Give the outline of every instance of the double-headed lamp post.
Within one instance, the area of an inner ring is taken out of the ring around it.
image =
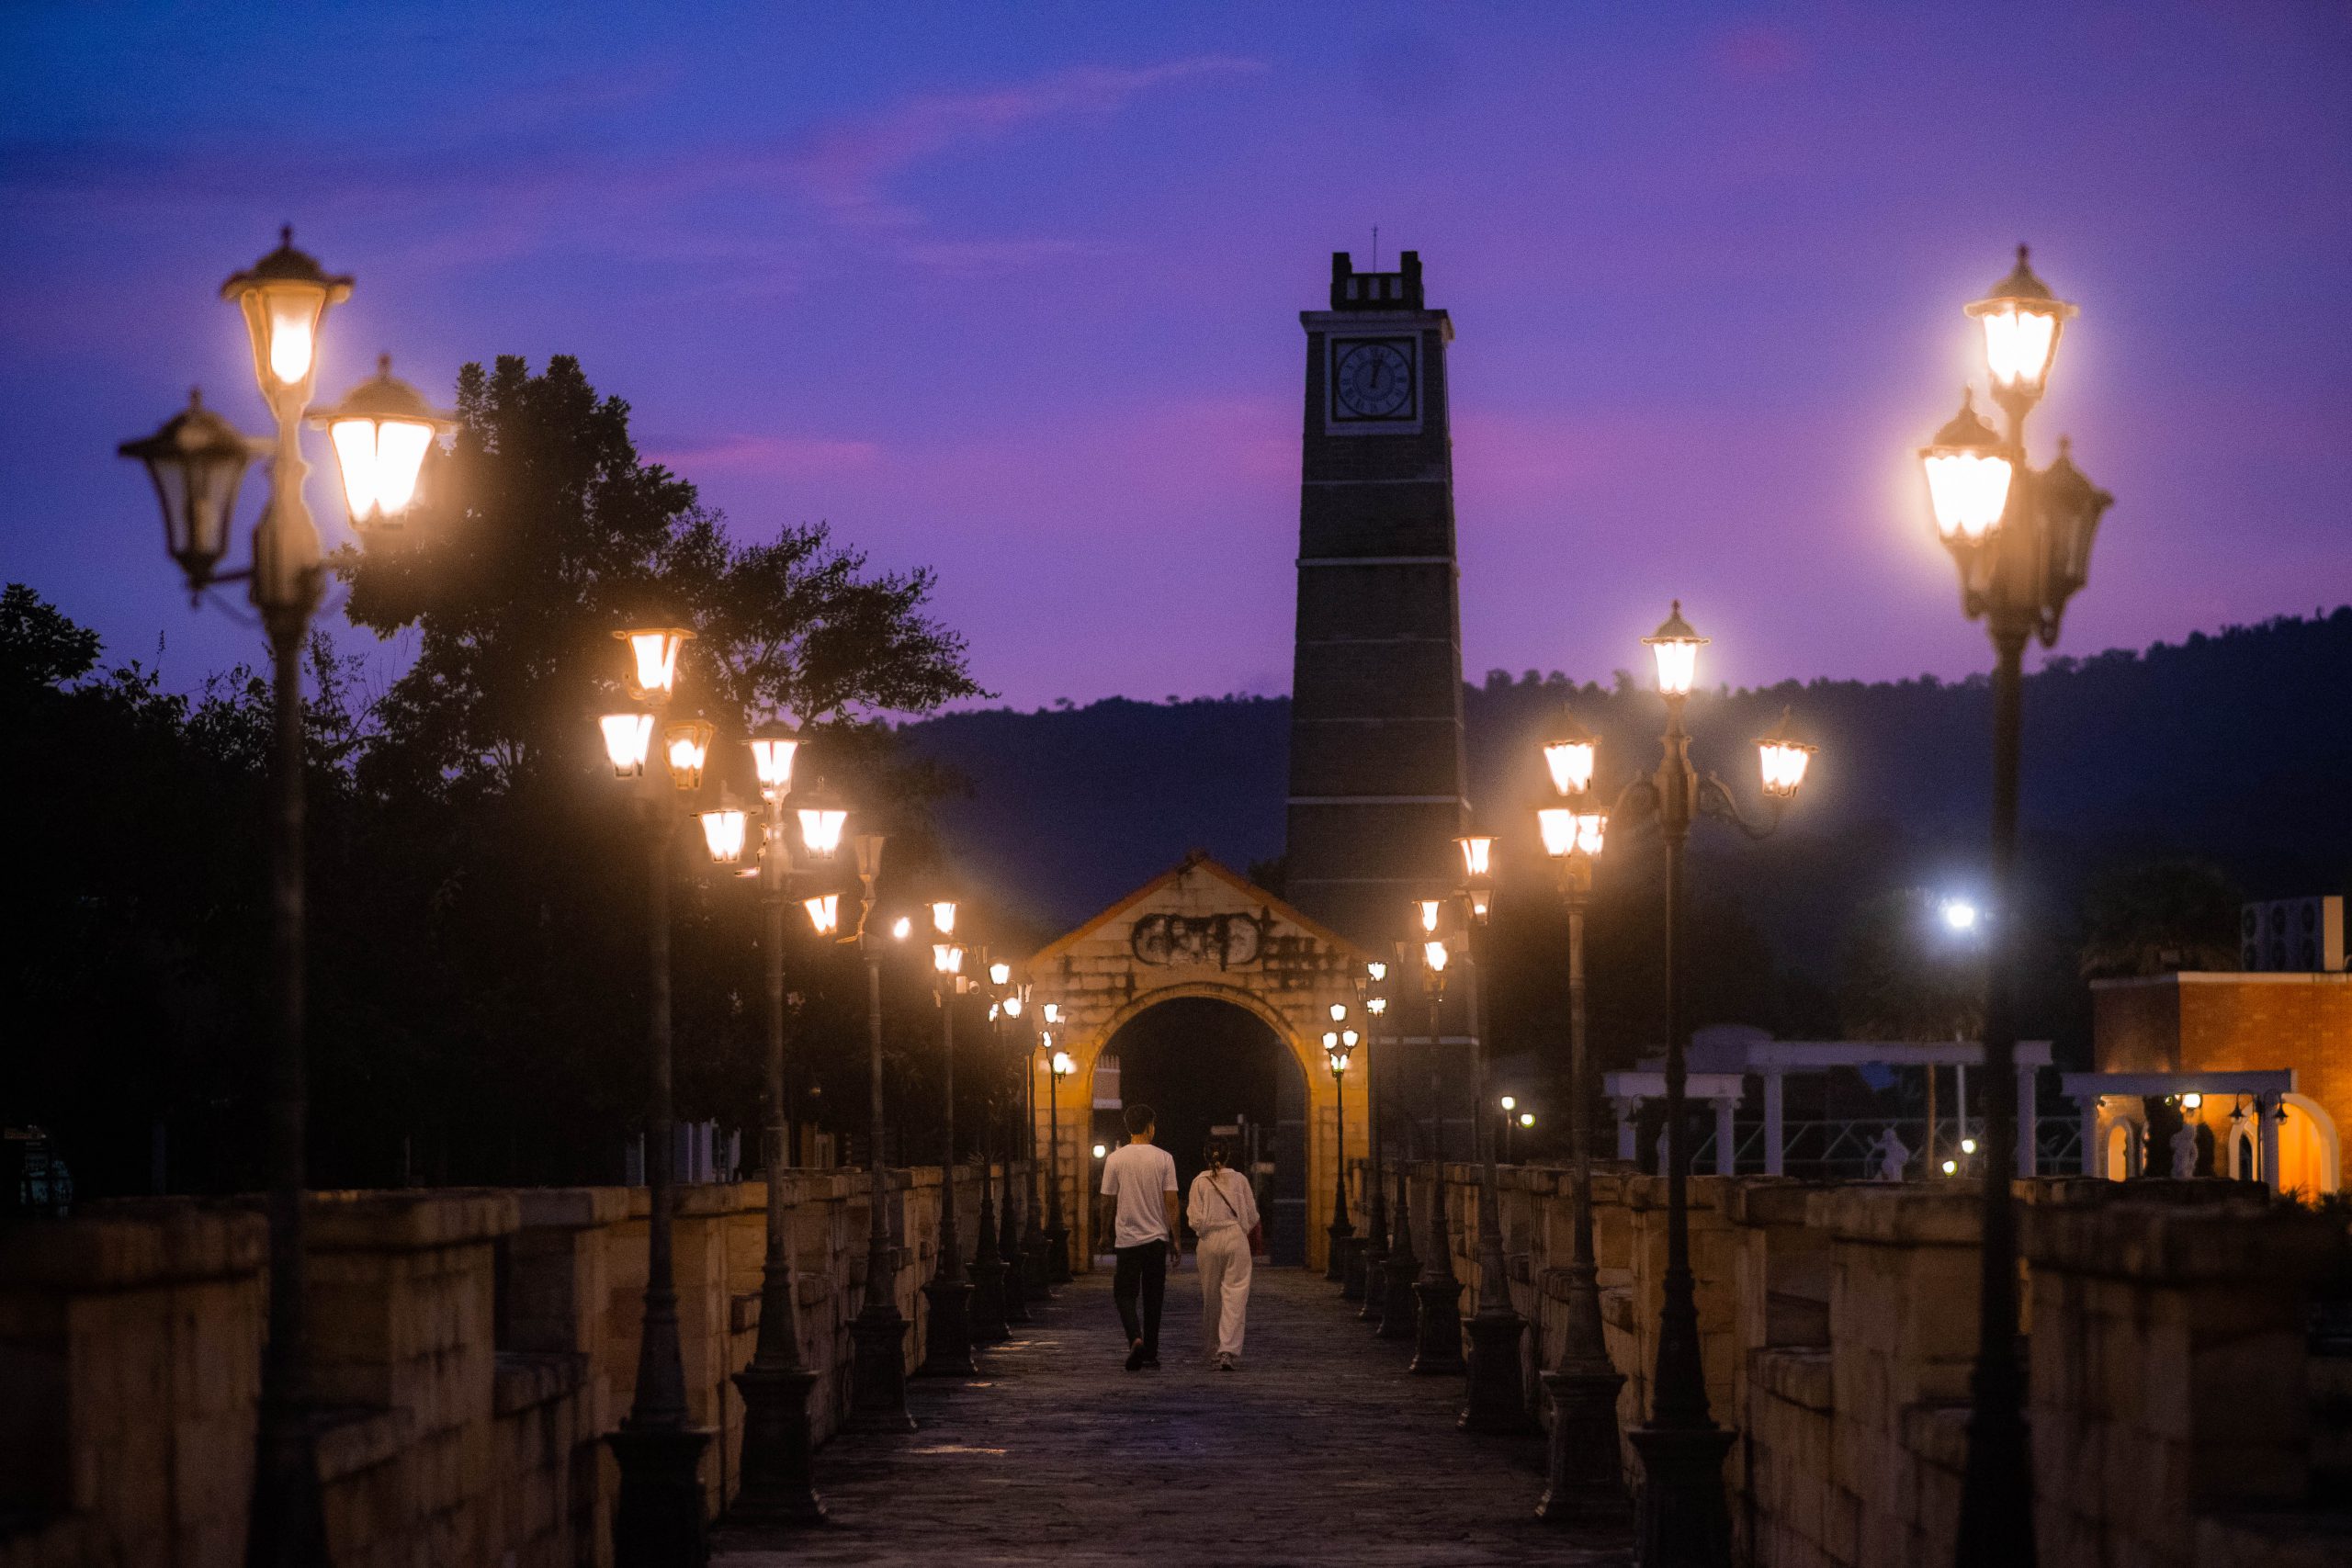
[[[981,1149],[982,1179],[981,1233],[973,1259],[975,1334],[986,1343],[1009,1340],[1012,1325],[1029,1323],[1017,1258],[1018,1239],[1013,1187],[1014,1161],[1011,1138],[1010,1093],[1012,1079],[1004,1051],[1006,1004],[1013,999],[1011,965],[998,959],[984,965],[990,999],[988,1011],[991,1044],[988,1123]],[[1001,1187],[996,1188],[991,1172],[993,1145],[1003,1147]],[[1001,1209],[991,1208],[993,1191],[1001,1190]]]
[[[1345,1075],[1361,1036],[1352,1027],[1323,1032],[1322,1043],[1335,1086],[1335,1136],[1332,1216],[1329,1230],[1329,1254],[1326,1279],[1337,1282],[1345,1279],[1347,1245],[1354,1231],[1347,1216],[1345,1180]],[[1345,1004],[1332,1003],[1330,1009],[1333,1023],[1343,1023],[1349,1012]]]
[[[1684,848],[1698,817],[1712,816],[1757,839],[1770,835],[1801,783],[1815,748],[1792,737],[1785,711],[1779,727],[1757,742],[1768,816],[1758,823],[1743,817],[1727,785],[1712,773],[1701,775],[1691,764],[1681,715],[1696,679],[1697,651],[1707,642],[1681,617],[1679,603],[1645,643],[1652,650],[1668,717],[1660,763],[1652,776],[1634,781],[1620,798],[1615,814],[1622,818],[1656,818],[1668,852],[1664,939],[1668,1024],[1666,1064],[1668,1210],[1668,1251],[1649,1420],[1629,1435],[1645,1471],[1636,1519],[1636,1561],[1645,1568],[1718,1568],[1730,1561],[1729,1523],[1721,1467],[1735,1436],[1713,1422],[1707,1403],[1689,1242],[1688,1174],[1690,1148],[1687,1114],[1688,1028],[1683,975],[1688,945],[1683,931]]]
[[[936,941],[933,947],[936,1000],[942,1022],[943,1114],[940,1213],[934,1276],[923,1288],[928,1303],[925,1359],[918,1371],[924,1376],[970,1376],[978,1371],[972,1359],[971,1284],[961,1256],[955,1189],[956,1163],[954,1058],[954,1018],[956,1003],[967,982],[963,973],[967,950],[954,940],[957,905],[952,900],[937,900],[929,906]]]
[[[605,715],[599,722],[615,776],[634,784],[632,803],[647,852],[650,1089],[644,1132],[649,1208],[647,1280],[632,1404],[618,1430],[607,1435],[621,1472],[613,1531],[616,1562],[699,1562],[707,1555],[707,1519],[698,1461],[711,1433],[691,1424],[683,1363],[673,1252],[673,1138],[670,886],[675,831],[684,801],[702,788],[713,726],[696,717],[662,723],[674,692],[681,650],[694,634],[684,627],[650,626],[616,632],[628,652],[627,685],[632,696],[653,711]],[[667,784],[650,767],[656,728],[661,728]]]
[[[2006,439],[1979,420],[1965,391],[1960,412],[1921,453],[1935,524],[1960,570],[1964,615],[1985,621],[1994,648],[1994,788],[1989,875],[1991,931],[1984,1034],[1986,1073],[1979,1337],[1959,1527],[1958,1562],[2030,1568],[2036,1560],[2030,1459],[2022,1414],[2024,1373],[2017,1350],[2017,1230],[2012,1194],[2016,1131],[2014,929],[2022,653],[2029,637],[2053,647],[2067,603],[2086,583],[2095,531],[2112,499],[2075,467],[2064,438],[2055,463],[2038,473],[2030,467],[2025,443],[2026,420],[2044,392],[2064,327],[2076,308],[2055,298],[2029,266],[2027,247],[2019,244],[2014,269],[1966,311],[1981,323],[1993,395],[2007,416]]]
[[[1562,726],[1544,747],[1544,757],[1559,802],[1537,811],[1542,845],[1555,865],[1568,916],[1568,960],[1571,1153],[1575,1172],[1572,1254],[1566,1276],[1565,1341],[1558,1363],[1540,1375],[1553,1408],[1547,1455],[1547,1486],[1536,1508],[1539,1517],[1558,1523],[1621,1522],[1628,1509],[1621,1461],[1618,1397],[1625,1380],[1609,1360],[1597,1280],[1591,1184],[1590,1132],[1594,1105],[1587,1030],[1584,920],[1609,818],[1590,794],[1597,759],[1596,739],[1564,715]]]
[[[784,954],[795,874],[786,815],[799,738],[783,727],[762,728],[749,741],[763,807],[755,865],[764,918],[763,962],[767,1010],[765,1168],[766,1209],[760,1323],[753,1359],[733,1378],[746,1405],[740,1489],[727,1515],[731,1522],[753,1526],[813,1525],[825,1516],[810,1478],[813,1438],[808,1403],[818,1375],[807,1363],[799,1336],[793,1249],[786,1190],[791,1136],[786,1086],[786,1000]],[[826,803],[821,784],[800,796],[807,804],[797,813],[802,851],[811,872],[830,866],[837,856],[845,812]],[[724,807],[699,817],[710,857],[722,866],[741,863],[750,833],[747,813]],[[838,920],[838,895],[821,895],[806,905],[820,934]]]
[[[1473,1065],[1473,1156],[1480,1161],[1477,1209],[1478,1303],[1467,1325],[1470,1341],[1466,1401],[1459,1424],[1467,1431],[1515,1434],[1528,1429],[1530,1416],[1520,1344],[1527,1325],[1511,1303],[1502,1239],[1495,1134],[1484,1108],[1489,1103],[1488,1058],[1484,1041],[1482,935],[1488,929],[1493,892],[1493,839],[1468,834],[1456,840],[1464,860],[1463,902],[1468,917],[1465,942]]]
[[[1344,1064],[1334,1068],[1335,1085],[1339,1090],[1337,1120],[1339,1145],[1334,1162],[1334,1185],[1331,1219],[1327,1230],[1328,1242],[1326,1280],[1339,1283],[1345,1280],[1347,1244],[1354,1230],[1349,1219],[1345,1193],[1344,1115],[1344,1083],[1339,1075],[1344,1072]],[[1351,1011],[1348,1003],[1335,1002],[1329,1004],[1329,1017],[1335,1028],[1324,1032],[1323,1043],[1328,1058],[1340,1045],[1340,1030],[1345,1026]],[[1358,1032],[1347,1028],[1348,1047],[1351,1050]]]
[[[1419,1306],[1416,1321],[1416,1353],[1408,1369],[1419,1375],[1451,1375],[1464,1372],[1459,1299],[1462,1286],[1453,1266],[1451,1225],[1446,1192],[1444,1106],[1442,1095],[1432,1095],[1434,1142],[1428,1238],[1430,1250],[1412,1290]],[[1433,1066],[1442,1060],[1442,1010],[1453,954],[1449,945],[1439,933],[1446,900],[1416,900],[1412,908],[1422,936],[1421,948]]]
[[[307,1127],[302,649],[324,585],[321,539],[301,491],[309,468],[300,447],[302,424],[324,425],[338,462],[348,518],[365,544],[403,526],[413,508],[425,456],[451,423],[379,362],[379,373],[333,409],[311,414],[319,332],[328,308],[350,296],[352,278],[325,274],[313,258],[292,246],[288,227],[279,247],[223,284],[221,297],[239,305],[247,326],[256,381],[276,425],[268,443],[250,441],[191,391],[189,404],[153,435],[118,446],[145,468],[163,510],[167,551],[181,569],[193,599],[212,584],[245,581],[272,646],[275,745],[271,779],[271,957],[272,961],[268,1335],[262,1363],[254,1477],[249,1504],[247,1562],[256,1564],[323,1562],[327,1555],[311,1416],[305,1287]],[[237,495],[251,459],[265,450],[270,460],[271,496],[253,532],[251,567],[228,573],[217,570],[230,546]]]
[[[857,1433],[900,1434],[914,1431],[917,1424],[908,1409],[905,1340],[908,1322],[896,1303],[896,1254],[890,1241],[887,1213],[888,1177],[884,1156],[887,1134],[881,997],[882,936],[871,927],[887,836],[878,832],[861,832],[853,838],[860,887],[857,926],[849,940],[855,943],[866,973],[870,1122],[868,1247],[861,1309],[850,1325],[853,1346],[850,1407],[842,1429]],[[892,927],[891,937],[903,942],[910,927],[902,918]]]

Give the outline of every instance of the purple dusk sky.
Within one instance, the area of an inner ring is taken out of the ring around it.
[[[141,477],[112,454],[201,384],[250,429],[262,426],[239,325],[216,286],[273,244],[279,221],[358,291],[330,321],[321,394],[338,397],[388,347],[398,369],[443,400],[463,359],[574,353],[597,386],[630,400],[641,446],[695,481],[741,536],[821,517],[881,566],[938,569],[937,614],[970,637],[977,676],[1012,703],[1288,689],[1303,345],[1296,312],[1319,306],[1332,250],[1417,249],[1459,333],[1452,362],[1466,669],[1544,667],[1603,680],[1679,594],[1724,680],[1968,673],[1988,660],[1928,526],[1910,451],[1946,418],[1977,358],[1961,307],[2003,274],[2020,238],[2054,289],[2081,304],[2036,432],[2040,458],[2068,431],[2083,468],[2118,496],[2063,650],[2082,653],[2338,602],[2352,581],[2352,14],[2335,5],[1882,6],[503,6],[471,1],[386,6],[11,6],[1,17],[0,578],[28,581],[135,658],[166,638],[165,678],[177,686],[257,649],[257,635],[179,596]],[[340,525],[330,474],[310,494]]]

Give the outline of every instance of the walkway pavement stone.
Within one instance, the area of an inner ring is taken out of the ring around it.
[[[1170,1280],[1160,1371],[1128,1374],[1106,1270],[1080,1278],[1011,1343],[983,1351],[978,1379],[914,1382],[910,1402],[922,1427],[910,1438],[838,1438],[819,1454],[818,1482],[832,1517],[824,1529],[767,1542],[720,1536],[718,1562],[727,1568],[842,1565],[1054,1563],[1059,1568],[1174,1564],[1185,1568],[1464,1568],[1492,1564],[1625,1564],[1624,1540],[1562,1531],[1532,1517],[1543,1483],[1542,1439],[1464,1436],[1453,1424],[1463,1393],[1460,1378],[1416,1378],[1405,1371],[1410,1346],[1374,1340],[1318,1273],[1262,1268],[1256,1275],[1243,1370],[1221,1374],[1206,1363],[1197,1279],[1188,1266]]]

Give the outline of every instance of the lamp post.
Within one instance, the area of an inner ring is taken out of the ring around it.
[[[1069,1283],[1073,1277],[1069,1252],[1069,1232],[1062,1211],[1059,1164],[1058,1112],[1059,1083],[1076,1072],[1075,1063],[1066,1050],[1053,1049],[1050,1033],[1042,1036],[1049,1052],[1049,1113],[1052,1122],[1049,1139],[1051,1203],[1047,1235],[1049,1279],[1056,1283]],[[1047,1004],[1048,1020],[1058,1022],[1058,1010],[1054,1004]]]
[[[193,601],[210,584],[245,581],[272,648],[274,750],[271,775],[271,1048],[268,1333],[262,1361],[254,1483],[248,1505],[248,1562],[256,1565],[327,1561],[319,1485],[305,1303],[307,1138],[303,728],[300,660],[324,585],[321,540],[301,491],[310,468],[300,450],[303,423],[326,425],[340,468],[348,517],[364,543],[402,525],[413,508],[424,457],[439,434],[453,425],[379,362],[379,373],[334,409],[311,415],[318,333],[329,306],[349,298],[352,278],[325,274],[314,258],[293,247],[288,227],[278,247],[221,286],[244,316],[257,383],[274,421],[268,504],[253,530],[251,567],[226,574],[216,570],[230,546],[237,495],[249,463],[265,448],[203,405],[199,391],[152,436],[120,444],[118,454],[142,463],[163,509],[167,551],[181,568]]]
[[[1527,1325],[1510,1300],[1500,1220],[1495,1130],[1483,1111],[1489,1101],[1488,1059],[1484,1042],[1482,940],[1489,923],[1493,886],[1493,839],[1473,834],[1456,839],[1465,868],[1462,901],[1468,913],[1466,939],[1474,1082],[1473,1154],[1480,1162],[1477,1210],[1478,1302],[1466,1325],[1470,1340],[1466,1399],[1459,1425],[1466,1431],[1509,1434],[1528,1430],[1530,1406],[1520,1345]]]
[[[613,1529],[616,1562],[700,1563],[707,1556],[707,1520],[698,1462],[710,1433],[691,1425],[681,1348],[673,1247],[673,1141],[670,885],[680,801],[701,789],[712,733],[709,723],[694,717],[662,723],[674,690],[681,650],[694,634],[684,627],[646,626],[615,633],[628,647],[629,693],[654,711],[605,715],[599,723],[615,775],[635,784],[632,804],[647,853],[650,1093],[644,1131],[649,1205],[647,1278],[631,1410],[608,1438],[621,1473]],[[661,729],[668,790],[648,765],[656,730]]]
[[[1413,1288],[1418,1303],[1416,1353],[1408,1369],[1418,1375],[1451,1375],[1465,1371],[1459,1300],[1462,1284],[1454,1269],[1446,1190],[1442,1101],[1433,1097],[1434,1145],[1428,1254]],[[1442,1005],[1452,953],[1438,932],[1443,900],[1419,900],[1414,905],[1423,935],[1422,954],[1433,1063],[1438,1058]]]
[[[915,1430],[917,1424],[907,1407],[905,1338],[908,1323],[896,1303],[896,1256],[889,1241],[886,1214],[888,1186],[884,1156],[886,1133],[881,994],[882,947],[870,925],[886,839],[881,833],[861,833],[854,840],[861,889],[858,925],[854,937],[866,970],[870,1082],[869,1230],[863,1303],[850,1327],[853,1342],[851,1404],[843,1429],[858,1433],[901,1434]],[[903,920],[897,933],[903,940]]]
[[[772,727],[754,735],[750,743],[764,808],[757,867],[764,920],[763,961],[767,1010],[765,1168],[767,1191],[760,1323],[753,1359],[733,1380],[746,1406],[739,1493],[728,1510],[729,1522],[757,1526],[813,1525],[825,1516],[811,1480],[812,1433],[808,1402],[818,1377],[806,1361],[799,1336],[794,1260],[786,1196],[790,1135],[785,1086],[786,995],[784,952],[795,871],[786,825],[798,739],[786,729]],[[813,866],[830,863],[837,853],[845,815],[811,790],[797,815],[803,851]],[[738,863],[747,838],[745,813],[727,807],[700,816],[707,849],[718,864]],[[821,933],[838,919],[838,897],[819,896],[808,912]]]
[[[1506,1164],[1512,1163],[1515,1151],[1515,1146],[1512,1135],[1513,1115],[1517,1103],[1515,1096],[1506,1094],[1499,1098],[1498,1106],[1503,1117],[1500,1122],[1502,1144],[1502,1161]]]
[[[1033,1049],[1025,1038],[1017,1055],[1021,1084],[1020,1120],[1022,1150],[1025,1157],[1023,1220],[1018,1253],[1025,1299],[1042,1304],[1054,1298],[1046,1258],[1048,1248],[1034,1112],[1035,1073]],[[1024,1037],[1032,1031],[1027,1014],[1043,1010],[1031,1008],[1025,985],[1007,1001],[1008,1015],[1020,1021]]]
[[[1361,1035],[1351,1028],[1324,1032],[1322,1042],[1335,1085],[1335,1138],[1332,1218],[1327,1232],[1329,1240],[1326,1279],[1337,1283],[1345,1278],[1345,1251],[1354,1230],[1347,1216],[1344,1138],[1345,1131],[1344,1087],[1346,1070]],[[1344,1004],[1333,1003],[1330,1008],[1334,1023],[1344,1021],[1348,1010]]]
[[[1335,1123],[1339,1142],[1334,1159],[1334,1185],[1330,1224],[1327,1228],[1327,1281],[1340,1282],[1345,1279],[1347,1243],[1354,1232],[1348,1216],[1345,1190],[1344,1118],[1344,1085],[1339,1075],[1344,1070],[1344,1063],[1333,1068],[1340,1104]],[[1339,1026],[1344,1026],[1350,1013],[1348,1003],[1332,1002],[1327,1010],[1335,1029],[1325,1032],[1323,1042],[1328,1058],[1340,1044]],[[1347,1029],[1349,1047],[1352,1048],[1357,1032]]]
[[[1365,1236],[1351,1255],[1343,1296],[1361,1296],[1363,1303],[1358,1320],[1377,1324],[1382,1314],[1388,1242],[1388,1224],[1382,1162],[1381,1111],[1376,1068],[1381,1058],[1373,1049],[1374,1034],[1387,1010],[1386,997],[1372,993],[1371,987],[1385,982],[1388,964],[1377,960],[1367,962],[1355,985],[1366,1019],[1364,1040],[1366,1057],[1364,1072],[1368,1150]]]
[[[2111,500],[2075,466],[2064,437],[2056,462],[2038,473],[2030,467],[2025,442],[2026,419],[2043,393],[2065,321],[2076,312],[2034,276],[2021,243],[2014,269],[1966,313],[1981,322],[1993,395],[2008,417],[2006,440],[1979,420],[1965,391],[1960,412],[1920,453],[1936,527],[1960,570],[1964,615],[1985,621],[1994,648],[1994,782],[1989,874],[1991,931],[1984,1034],[1985,1069],[1979,1337],[1956,1556],[1962,1566],[1996,1562],[2030,1568],[2036,1560],[2030,1458],[2022,1414],[2024,1374],[2017,1351],[2017,1227],[2011,1190],[2017,1138],[2015,925],[2022,653],[2030,636],[2054,647],[2068,600],[2086,584],[2094,534]]]
[[[925,1376],[969,1376],[977,1371],[972,1359],[971,1286],[962,1260],[956,1214],[954,1076],[954,1006],[964,986],[964,948],[953,941],[956,907],[953,900],[941,900],[931,904],[933,931],[942,940],[933,944],[934,994],[942,1022],[944,1116],[940,1213],[934,1276],[923,1288],[928,1303],[925,1358],[918,1372]]]
[[[1590,795],[1597,759],[1597,740],[1565,715],[1562,728],[1543,749],[1548,771],[1563,804],[1537,812],[1544,850],[1555,861],[1568,921],[1571,1156],[1575,1169],[1572,1257],[1566,1273],[1565,1340],[1557,1365],[1540,1375],[1553,1409],[1547,1449],[1547,1486],[1536,1507],[1537,1517],[1558,1523],[1622,1523],[1629,1510],[1621,1461],[1618,1398],[1625,1380],[1609,1359],[1597,1281],[1591,1181],[1590,1133],[1594,1103],[1587,1028],[1584,925],[1597,858],[1603,849],[1608,818]]]
[[[1377,1335],[1382,1339],[1404,1339],[1415,1336],[1418,1308],[1415,1287],[1422,1267],[1414,1248],[1409,1213],[1408,1165],[1411,1155],[1414,1122],[1407,1100],[1399,1100],[1406,1143],[1396,1161],[1396,1200]],[[1396,962],[1392,971],[1401,982],[1408,946],[1400,941],[1395,945]],[[1391,1065],[1390,1078],[1393,1087],[1403,1064],[1401,1060]],[[1391,1036],[1401,1057],[1401,1029]]]
[[[994,996],[989,1013],[994,1054],[994,1089],[989,1100],[995,1111],[992,1141],[1002,1145],[1002,1200],[994,1243],[984,1243],[973,1266],[980,1297],[985,1298],[992,1288],[1001,1302],[1000,1339],[1010,1339],[1012,1325],[1030,1324],[1019,1250],[1019,1230],[1015,1210],[1015,1147],[1012,1124],[1015,1059],[1005,1048],[1007,1017],[1017,1015],[1022,1004],[1012,984],[1012,965],[1000,960],[988,964],[987,974]],[[989,1284],[991,1265],[994,1270],[994,1285]]]
[[[1668,1033],[1666,1065],[1668,1212],[1668,1251],[1649,1420],[1629,1435],[1644,1471],[1636,1518],[1636,1561],[1645,1568],[1717,1568],[1728,1562],[1730,1530],[1721,1467],[1735,1436],[1712,1420],[1705,1389],[1690,1253],[1688,1215],[1687,1020],[1685,1012],[1684,850],[1691,826],[1701,815],[1716,817],[1755,839],[1770,835],[1802,781],[1815,748],[1792,738],[1788,718],[1757,743],[1769,817],[1758,824],[1742,816],[1727,786],[1713,774],[1698,774],[1690,761],[1682,710],[1695,682],[1698,649],[1707,642],[1683,619],[1677,601],[1668,617],[1645,642],[1653,653],[1668,716],[1661,761],[1652,777],[1634,780],[1619,801],[1617,816],[1656,818],[1668,852],[1663,942],[1667,980]]]

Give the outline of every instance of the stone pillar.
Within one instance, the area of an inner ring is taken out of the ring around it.
[[[1779,1067],[1765,1068],[1763,1076],[1764,1150],[1765,1174],[1776,1177],[1784,1175],[1784,1073]]]
[[[2307,1334],[2313,1283],[2352,1263],[2342,1220],[2240,1201],[2207,1205],[2113,1201],[2026,1207],[2022,1240],[2033,1271],[2030,1401],[2041,1546],[2044,1563],[2217,1562],[2194,1549],[2201,1517],[2234,1510],[2300,1510],[2312,1492],[2312,1388]],[[2332,1562],[2315,1538],[2309,1559],[2292,1551],[2292,1529],[2272,1540],[2267,1555],[2229,1562]]]
[[[2038,1105],[2037,1095],[2038,1069],[2030,1065],[2017,1067],[2017,1130],[2016,1173],[2022,1178],[2039,1175],[2037,1138]]]
[[[1630,1164],[1637,1161],[1636,1120],[1642,1101],[1637,1096],[1615,1096],[1611,1099],[1617,1123],[1617,1159]]]
[[[1712,1100],[1715,1115],[1715,1171],[1717,1175],[1728,1177],[1736,1174],[1736,1149],[1734,1117],[1738,1102],[1737,1097],[1719,1097]]]

